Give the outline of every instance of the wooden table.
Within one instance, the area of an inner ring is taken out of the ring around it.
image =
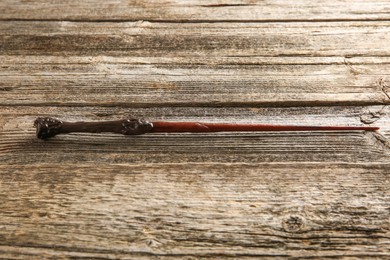
[[[390,151],[388,138],[390,134],[390,2],[325,0],[320,2],[299,0],[291,1],[129,1],[119,0],[97,1],[32,1],[2,0],[0,7],[0,258],[29,259],[87,258],[98,259],[186,259],[239,257],[256,259],[261,256],[301,258],[352,257],[390,259]],[[54,116],[68,121],[89,120],[93,121],[118,119],[132,115],[153,120],[322,125],[374,125],[382,128],[377,132],[275,132],[188,134],[155,134],[133,137],[110,134],[75,134],[59,136],[47,141],[37,140],[32,123],[37,116]]]

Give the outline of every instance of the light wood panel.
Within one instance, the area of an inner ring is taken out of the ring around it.
[[[3,202],[0,206],[0,223],[2,234],[0,249],[4,257],[74,257],[111,258],[166,257],[170,258],[201,257],[213,258],[274,256],[281,257],[378,257],[388,255],[389,224],[388,203],[390,198],[388,173],[390,169],[388,164],[301,164],[297,163],[267,164],[173,164],[79,165],[64,163],[8,167],[0,166],[0,171],[7,172],[0,181],[0,196]]]
[[[236,23],[211,23],[193,24],[136,22],[108,23],[52,22],[20,22],[11,21],[0,23],[0,49],[2,64],[0,90],[3,94],[0,99],[2,105],[92,105],[97,104],[107,106],[216,106],[220,105],[239,106],[283,106],[352,104],[356,105],[389,104],[389,95],[387,89],[389,78],[389,51],[385,42],[389,41],[388,22],[287,23],[244,24]]]
[[[103,21],[140,20],[163,21],[198,22],[239,21],[257,21],[261,22],[274,21],[291,21],[302,20],[311,22],[324,20],[329,21],[352,20],[384,20],[389,19],[390,4],[386,1],[378,0],[371,1],[363,0],[354,1],[332,0],[327,0],[316,3],[307,0],[289,1],[276,0],[270,1],[258,1],[248,0],[226,1],[217,0],[205,1],[151,0],[145,1],[133,0],[129,1],[121,0],[115,0],[101,1],[97,0],[81,1],[74,0],[65,2],[57,0],[47,1],[40,0],[31,2],[20,0],[3,0],[0,4],[0,19],[7,20],[62,20]]]
[[[236,58],[217,59],[189,57],[184,59],[174,58],[120,58],[103,56],[95,57],[16,56],[2,56],[0,91],[0,104],[5,105],[29,105],[92,106],[96,105],[107,106],[139,107],[152,106],[296,106],[389,104],[387,85],[389,80],[389,58],[355,58],[346,60],[341,58]]]

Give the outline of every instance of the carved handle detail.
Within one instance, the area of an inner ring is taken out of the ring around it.
[[[139,135],[151,132],[153,124],[145,120],[137,119],[126,119],[113,121],[95,122],[67,122],[59,120],[54,118],[47,117],[41,118],[42,117],[35,119],[34,125],[36,128],[36,133],[37,137],[41,139],[45,139],[53,137],[58,134],[63,134],[75,132],[80,132],[95,133],[108,132],[117,133],[125,135]]]
[[[36,133],[37,137],[41,139],[45,139],[53,137],[56,135],[61,133],[61,131],[63,123],[62,121],[54,118],[46,117],[44,118],[37,118],[34,122],[34,127],[36,127]]]

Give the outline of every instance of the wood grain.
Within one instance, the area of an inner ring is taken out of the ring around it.
[[[0,4],[0,259],[196,259],[257,258],[300,259],[305,258],[388,259],[390,255],[390,163],[390,106],[389,82],[390,60],[390,3],[383,1],[289,1],[214,0],[208,1],[97,1],[42,1],[2,0]],[[37,140],[32,123],[37,116],[57,117],[69,121],[92,121],[120,119],[131,115],[152,120],[318,125],[380,126],[380,131],[284,132],[191,134],[152,134],[133,137],[110,134],[74,134],[59,136],[47,141]]]
[[[17,57],[13,56],[3,56],[0,87],[0,104],[5,105],[53,105],[68,106],[75,105],[92,106],[97,105],[131,107],[160,106],[296,106],[389,104],[387,85],[389,81],[389,58],[354,58],[347,62],[339,58],[304,58],[284,59],[250,58],[218,60],[208,58],[170,59],[94,57],[73,57],[67,58],[40,56]],[[80,92],[89,94],[80,96]]]
[[[81,56],[90,55],[108,55],[145,57],[173,57],[200,56],[213,57],[282,56],[340,56],[344,57],[367,56],[388,56],[390,52],[383,42],[389,41],[388,27],[390,22],[386,21],[366,22],[324,22],[310,23],[304,22],[274,23],[160,23],[143,21],[135,22],[101,22],[97,23],[83,22],[57,22],[35,21],[30,22],[12,21],[2,21],[0,25],[1,39],[1,54],[46,54],[77,55]]]
[[[266,256],[289,257],[332,257],[340,255],[352,257],[378,257],[388,255],[388,241],[390,233],[390,222],[388,204],[390,198],[388,174],[389,164],[285,164],[153,164],[115,165],[115,167],[104,164],[92,165],[77,165],[71,164],[53,165],[40,163],[36,165],[8,167],[0,166],[0,170],[7,173],[1,180],[0,195],[3,199],[0,214],[0,224],[3,238],[0,243],[0,249],[4,257],[81,257],[104,258],[166,256],[170,258],[197,257],[253,257]],[[18,198],[12,196],[18,190]]]
[[[92,105],[96,104],[108,106],[215,106],[219,105],[238,106],[281,106],[353,104],[358,105],[389,104],[389,97],[386,86],[389,79],[389,50],[383,42],[390,41],[388,30],[389,22],[294,23],[273,23],[259,24],[219,23],[195,24],[138,22],[134,23],[25,22],[0,22],[0,49],[2,64],[0,90],[3,94],[0,99],[2,105]],[[80,91],[89,94],[80,96]]]
[[[97,0],[81,1],[73,0],[64,2],[59,0],[51,1],[38,0],[33,2],[20,0],[2,0],[0,4],[0,19],[7,20],[62,20],[103,21],[142,20],[160,21],[203,22],[234,21],[232,22],[256,21],[260,22],[277,21],[283,22],[301,20],[312,21],[369,20],[385,20],[390,18],[389,10],[390,5],[387,1],[377,0],[370,1],[364,0],[351,1],[335,0],[323,0],[320,4],[305,0],[287,1],[265,1],[243,0],[227,1],[219,0],[197,1],[149,0],[145,1],[133,0],[129,1],[121,0],[113,0],[101,1]]]

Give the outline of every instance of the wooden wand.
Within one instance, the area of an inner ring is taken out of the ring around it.
[[[34,122],[37,137],[41,139],[47,139],[59,134],[65,134],[75,132],[97,133],[106,132],[116,133],[126,135],[139,135],[149,133],[177,133],[186,132],[193,133],[216,132],[235,132],[258,131],[340,131],[357,130],[374,131],[379,129],[379,127],[359,126],[305,126],[283,125],[255,124],[212,123],[192,122],[165,122],[161,121],[151,122],[140,119],[125,119],[112,121],[92,122],[67,122],[48,117],[39,117]]]

